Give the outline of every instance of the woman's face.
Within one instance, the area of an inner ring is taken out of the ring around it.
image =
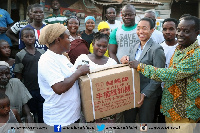
[[[91,19],[90,19],[86,21],[85,25],[87,30],[92,31],[95,27],[95,22]]]
[[[154,29],[150,29],[150,23],[147,21],[143,20],[139,22],[137,27],[137,31],[136,32],[141,42],[142,41],[147,42],[151,36],[152,32],[153,34]]]
[[[101,29],[98,31],[104,34],[108,34],[106,35],[110,36],[110,29],[108,28],[103,28],[105,29]]]
[[[108,42],[109,41],[104,38],[100,38],[102,39],[96,40],[93,44],[93,53],[97,56],[103,56],[107,50]]]
[[[70,49],[70,43],[69,36],[69,32],[66,30],[64,33],[63,37],[64,36],[63,40],[62,37],[60,41],[60,42],[64,48],[65,49],[67,50],[65,51],[69,51]]]
[[[78,30],[79,26],[79,21],[75,18],[71,18],[68,22],[67,27],[69,31],[71,34],[75,34]]]
[[[1,42],[0,47],[0,54],[4,57],[10,57],[11,51],[9,44],[6,42]]]

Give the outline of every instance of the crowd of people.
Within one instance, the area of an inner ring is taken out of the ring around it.
[[[133,123],[137,122],[142,123],[164,122],[169,123],[185,123],[184,127],[181,131],[191,132],[196,127],[188,123],[196,123],[200,121],[200,38],[200,20],[196,17],[189,14],[181,16],[179,21],[173,18],[168,18],[163,21],[162,28],[162,32],[155,29],[156,16],[154,12],[150,11],[145,12],[144,17],[136,24],[135,22],[136,10],[133,5],[125,5],[122,9],[122,23],[116,19],[116,9],[110,6],[106,11],[106,15],[107,21],[103,21],[98,24],[96,34],[94,31],[96,23],[94,16],[87,16],[85,19],[85,30],[79,32],[80,20],[75,16],[66,17],[60,14],[60,4],[58,0],[52,0],[52,5],[53,13],[44,19],[44,13],[43,6],[39,4],[30,5],[27,10],[27,14],[29,19],[17,22],[12,25],[13,21],[5,10],[0,9],[0,14],[4,15],[0,20],[0,122],[0,126],[6,123],[44,123],[50,126],[54,126],[54,124],[65,123],[64,127],[74,123],[85,122],[84,116],[81,110],[81,102],[79,86],[77,81],[80,76],[85,75],[92,70],[119,64],[129,64],[130,68],[136,69],[140,74],[140,99],[138,103],[140,107],[132,109],[100,119],[95,120],[94,122],[127,123]],[[19,50],[14,59],[10,57],[12,44],[11,40],[19,44]],[[19,32],[19,38],[15,37]]]

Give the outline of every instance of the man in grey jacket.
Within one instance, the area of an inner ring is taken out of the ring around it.
[[[136,32],[141,42],[137,44],[132,46],[129,53],[130,57],[130,61],[137,60],[142,63],[155,66],[159,68],[164,68],[165,66],[165,57],[163,48],[155,42],[154,42],[152,38],[150,38],[154,30],[154,22],[149,18],[145,18],[141,19],[137,26],[137,32]],[[135,122],[137,113],[139,113],[139,122],[142,123],[151,123],[153,122],[155,106],[159,95],[161,95],[161,93],[162,89],[159,89],[161,83],[150,79],[140,74],[140,83],[141,97],[140,101],[138,101],[139,106],[140,104],[140,108],[136,108],[125,111],[124,114],[125,122],[128,123],[133,123]],[[124,64],[129,62],[129,56],[123,56],[120,61]]]

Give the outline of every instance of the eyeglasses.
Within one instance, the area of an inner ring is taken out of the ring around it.
[[[131,14],[122,14],[122,17],[131,17],[137,15],[133,13],[129,13]]]

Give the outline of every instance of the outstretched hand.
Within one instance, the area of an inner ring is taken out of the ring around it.
[[[120,59],[120,61],[123,65],[124,64],[128,64],[129,60],[129,56],[126,55],[124,56]]]

